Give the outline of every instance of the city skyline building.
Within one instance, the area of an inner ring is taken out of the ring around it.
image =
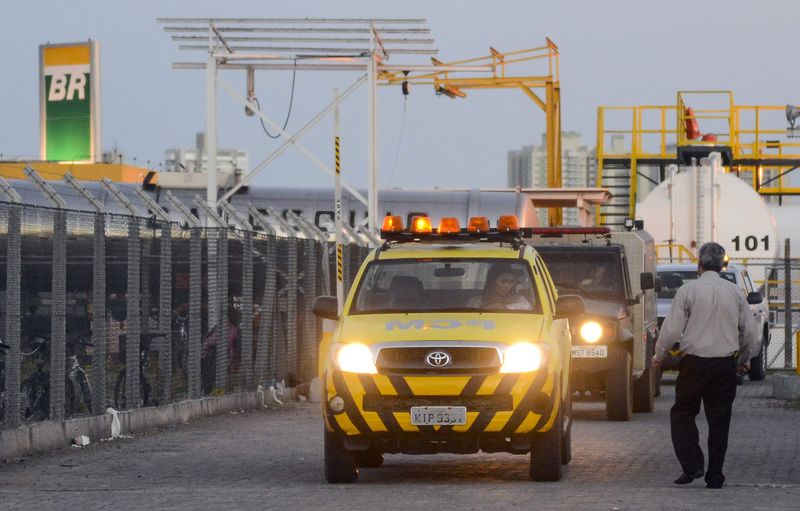
[[[583,142],[581,134],[575,131],[562,131],[562,185],[567,188],[578,187],[591,187],[596,186],[597,165],[596,160],[596,148],[590,148]],[[508,151],[507,186],[511,188],[547,188],[546,135],[542,134],[542,145],[523,146],[521,149]],[[578,223],[578,212],[576,208],[564,208],[563,218],[566,225],[573,225]],[[541,225],[546,225],[547,213],[545,209],[541,209],[538,214]]]

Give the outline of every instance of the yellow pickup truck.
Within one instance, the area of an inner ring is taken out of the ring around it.
[[[498,227],[490,229],[486,218],[473,218],[465,230],[453,219],[445,219],[434,229],[427,217],[415,217],[410,230],[402,227],[400,217],[387,217],[382,234],[385,242],[371,253],[360,269],[338,317],[336,297],[317,297],[313,309],[319,317],[338,320],[333,336],[320,345],[326,478],[329,483],[355,482],[359,467],[379,467],[386,452],[412,454],[497,452],[530,453],[530,477],[538,481],[558,481],[571,457],[571,405],[569,384],[571,338],[568,319],[584,312],[580,296],[559,296],[541,258],[532,247],[525,245],[515,217],[502,217]]]

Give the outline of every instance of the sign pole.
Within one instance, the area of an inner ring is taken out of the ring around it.
[[[343,270],[342,217],[341,172],[340,149],[340,124],[339,93],[338,88],[333,88],[333,95],[334,140],[335,158],[335,234],[337,279],[336,284],[336,292],[338,305],[337,311],[340,317],[343,309],[344,295]]]
[[[217,104],[217,62],[214,53],[214,35],[210,27],[209,32],[209,56],[206,63],[207,85],[206,133],[205,142],[206,156],[207,190],[206,201],[211,208],[216,211],[218,194],[217,181],[217,136],[216,132],[217,116],[216,108]],[[212,226],[213,222],[207,221],[207,226]]]

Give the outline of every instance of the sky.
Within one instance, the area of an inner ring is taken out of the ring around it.
[[[738,104],[800,104],[800,68],[797,64],[797,38],[800,3],[793,1],[694,0],[648,1],[625,0],[495,1],[454,0],[389,2],[373,0],[308,1],[112,0],[1,0],[0,47],[6,48],[0,91],[0,155],[4,158],[39,156],[38,45],[95,39],[101,43],[102,137],[105,151],[118,146],[127,162],[159,168],[167,148],[194,147],[196,133],[205,129],[205,72],[171,69],[172,62],[202,59],[200,53],[180,51],[156,21],[156,17],[232,17],[425,18],[441,60],[446,62],[487,55],[489,47],[510,51],[541,46],[549,36],[561,50],[562,129],[581,132],[587,146],[595,146],[598,105],[674,104],[677,90],[732,89]],[[546,117],[521,91],[488,90],[471,92],[465,100],[436,96],[430,87],[414,87],[405,101],[398,87],[378,90],[378,133],[379,187],[505,187],[508,150],[541,143]],[[361,188],[367,184],[367,96],[363,87],[342,104],[342,166],[346,181]],[[248,149],[252,167],[280,146],[280,142],[265,137],[256,119],[244,116],[242,107],[220,90],[218,147]],[[343,90],[359,75],[354,72],[298,72],[288,132],[299,129],[329,103],[334,86]],[[297,150],[289,150],[257,176],[252,183],[265,186],[326,187],[333,183]],[[277,121],[285,119],[291,86],[291,72],[258,72],[255,87],[265,113]],[[327,118],[302,139],[302,144],[323,161],[332,162],[332,119]],[[245,85],[243,72],[225,71],[219,76],[243,93]],[[424,57],[406,60],[402,62],[426,63]]]

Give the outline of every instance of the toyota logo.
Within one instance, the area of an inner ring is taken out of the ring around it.
[[[427,364],[433,367],[445,367],[451,363],[451,358],[449,354],[445,352],[441,351],[434,351],[427,354],[426,359]]]

